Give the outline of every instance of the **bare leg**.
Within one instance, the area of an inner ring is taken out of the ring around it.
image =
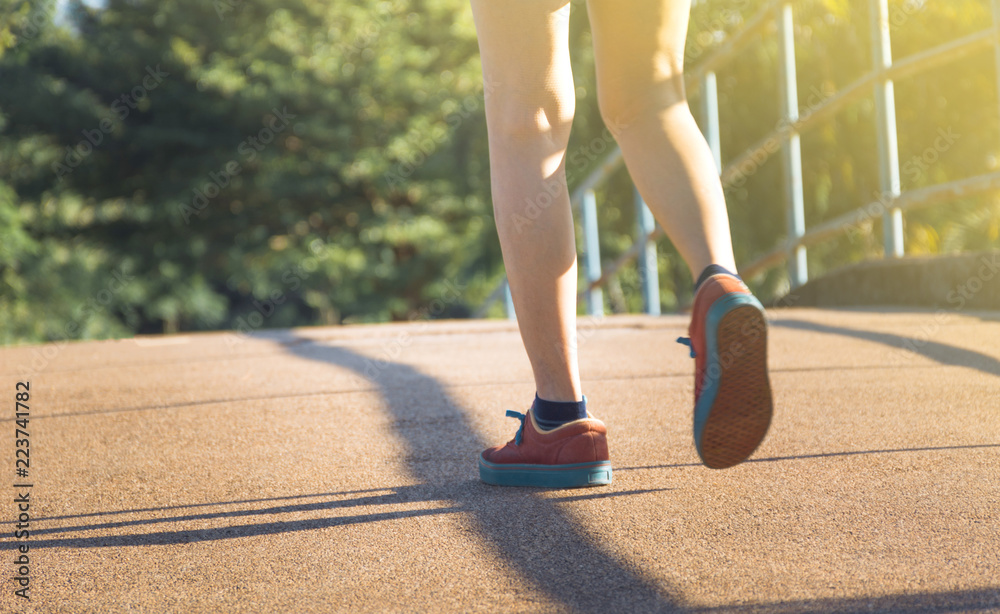
[[[640,193],[688,265],[694,278],[710,264],[717,264],[736,272],[724,195],[710,151],[689,110],[683,86],[683,56],[691,0],[588,0],[588,8],[594,39],[599,102],[603,118],[621,146],[626,163]]]
[[[604,120],[615,133],[636,186],[696,277],[713,263],[735,272],[730,233],[723,191],[708,147],[689,111],[683,85],[683,53],[691,0],[587,0],[595,43],[599,102]],[[771,421],[773,405],[766,360],[766,321],[762,307],[740,280],[725,274],[709,275],[695,296],[688,340],[695,362],[694,441],[705,466],[722,469],[746,460],[764,439]]]
[[[533,370],[538,396],[551,401],[578,401],[582,400],[576,351],[576,310],[577,258],[573,223],[565,175],[565,156],[576,103],[568,47],[569,0],[472,0],[487,91],[486,105],[494,214],[522,338]]]

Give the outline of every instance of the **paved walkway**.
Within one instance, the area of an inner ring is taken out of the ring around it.
[[[581,319],[582,374],[592,411],[608,423],[615,480],[609,488],[551,491],[498,488],[478,482],[475,460],[483,446],[509,440],[517,426],[503,410],[524,409],[534,391],[517,331],[509,322],[453,322],[268,331],[249,338],[208,334],[0,350],[0,372],[11,409],[18,374],[35,364],[31,382],[30,608],[14,595],[14,504],[5,496],[1,611],[80,612],[655,612],[1000,611],[1000,315],[792,310],[773,311],[770,363],[776,398],[775,426],[751,462],[718,472],[699,466],[691,438],[692,362],[674,339],[687,328],[684,317]],[[10,476],[14,473],[13,432],[5,437]]]

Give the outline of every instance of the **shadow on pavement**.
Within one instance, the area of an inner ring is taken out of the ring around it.
[[[707,614],[742,614],[746,613],[769,614],[816,614],[839,613],[918,613],[975,612],[995,612],[1000,605],[1000,586],[980,589],[931,593],[902,594],[863,598],[800,600],[762,604],[752,604],[690,609],[690,613]]]
[[[921,338],[914,338],[888,333],[847,328],[791,319],[783,319],[769,323],[772,326],[845,336],[883,344],[904,351],[911,351],[945,365],[971,368],[991,375],[1000,376],[1000,360],[987,354]]]
[[[344,508],[438,502],[450,503],[449,499],[432,487],[417,485],[355,491],[263,499],[113,511],[77,515],[36,518],[35,523],[65,519],[126,514],[152,513],[187,508],[219,507],[277,500],[339,497],[344,495],[373,492],[382,492],[386,494],[351,498],[282,505],[250,509],[211,511],[174,516],[161,516],[149,518],[35,529],[30,532],[34,536],[85,531],[118,529],[125,527],[229,518],[241,518],[331,510]],[[76,538],[61,540],[32,540],[33,547],[71,546],[75,547],[141,545],[149,543],[184,543],[188,541],[208,541],[207,529],[192,531],[168,532],[123,535],[114,537]],[[458,510],[452,506],[428,510],[399,511],[397,516],[377,514],[314,520],[317,526],[310,527],[295,523],[271,523],[259,525],[236,525],[232,528],[246,528],[255,535],[280,533],[362,522],[371,522],[410,515],[428,515],[432,513],[450,513]],[[575,496],[547,497],[550,502],[564,502],[645,494],[673,489],[665,488],[610,492]],[[216,533],[218,539],[244,536],[224,531]],[[199,534],[200,539],[183,539]],[[13,525],[17,520],[1,523]],[[96,543],[103,540],[117,543]]]
[[[751,458],[744,463],[757,463],[837,457],[853,456],[858,455],[905,453],[937,451],[1000,448],[1000,442],[991,444],[979,444],[939,446],[865,450],[820,453],[778,457]],[[660,469],[691,467],[701,467],[702,463],[679,463],[673,464],[627,467],[615,467],[615,472],[635,470]]]

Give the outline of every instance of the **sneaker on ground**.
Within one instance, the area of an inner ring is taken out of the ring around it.
[[[612,482],[612,468],[609,459],[605,424],[591,416],[570,422],[551,430],[542,430],[538,426],[530,408],[526,414],[508,410],[507,416],[520,418],[521,424],[513,440],[504,445],[486,449],[479,458],[480,480],[491,484],[507,486],[527,486],[561,488],[606,485]]]

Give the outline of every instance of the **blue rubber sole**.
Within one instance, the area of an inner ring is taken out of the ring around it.
[[[555,488],[569,488],[606,485],[612,483],[612,467],[610,461],[600,461],[585,463],[560,465],[498,464],[487,462],[480,456],[479,463],[480,479],[486,483],[503,486],[521,486]]]
[[[746,363],[738,354],[728,355],[726,361],[720,360],[719,341],[719,331],[724,319],[738,309],[751,308],[757,312],[753,316],[764,322],[764,309],[753,295],[735,293],[722,297],[710,307],[706,320],[706,356],[705,381],[694,412],[694,437],[697,450],[704,463],[710,467],[721,468],[744,461],[761,441],[769,426],[771,410],[770,389],[766,369],[766,324],[764,335],[752,338],[743,349],[751,354],[763,354],[765,363],[761,365]],[[738,432],[741,422],[750,426],[733,435],[734,449],[730,458],[720,459],[716,451],[709,455],[703,447],[706,424],[712,419],[720,388],[727,377],[740,378],[731,374],[750,370],[755,374],[753,378],[760,390],[737,388],[730,381],[726,401],[731,404],[733,392],[746,395],[751,403],[755,393],[766,394],[766,403],[758,402],[756,407],[750,407],[748,411],[751,415],[734,416],[732,410],[727,407],[728,414],[715,420],[715,425],[724,429],[729,426],[718,421],[731,422]],[[752,352],[750,345],[762,338],[765,345],[763,351]]]

